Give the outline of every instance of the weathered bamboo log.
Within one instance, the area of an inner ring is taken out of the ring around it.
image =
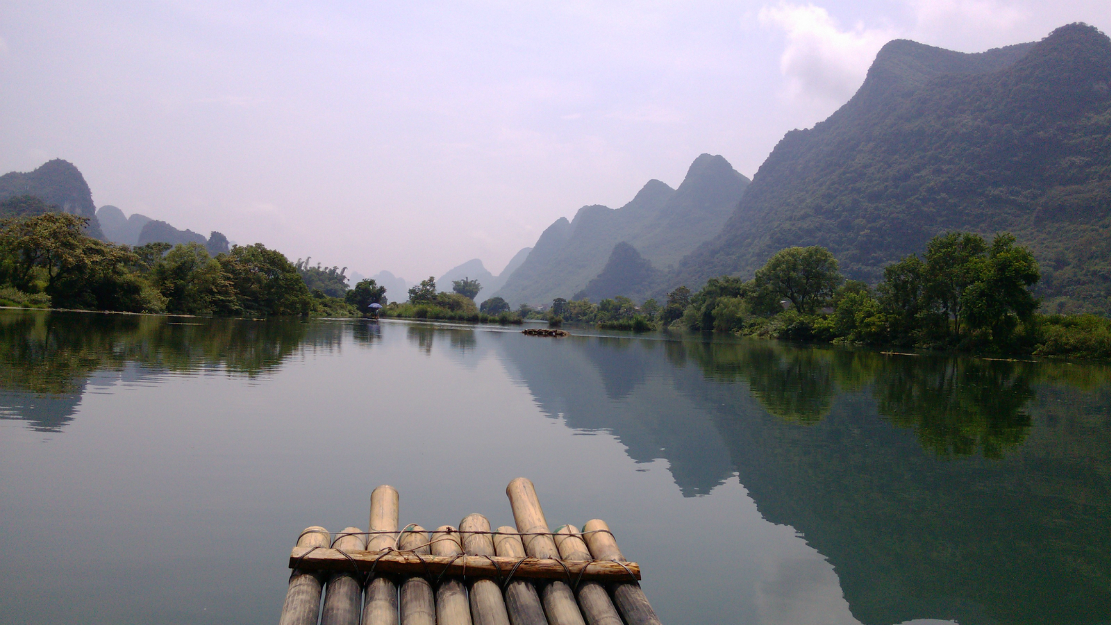
[[[615,605],[628,625],[661,625],[661,622],[653,610],[638,582],[629,581],[611,584],[609,588]],[[584,536],[592,556],[597,560],[624,561],[624,557],[619,548],[607,524],[603,521],[596,519],[587,522],[584,526]]]
[[[399,601],[401,625],[436,625],[436,613],[434,593],[430,582],[423,577],[413,576],[403,580],[399,589]],[[415,525],[402,533],[399,542],[401,550],[410,551],[421,556],[431,555],[428,533],[420,525]]]
[[[382,552],[394,549],[398,524],[399,494],[392,486],[383,485],[376,488],[371,495],[370,505],[369,532],[388,532],[383,534],[370,534],[367,543],[367,552],[372,555],[372,559]],[[388,572],[375,568],[375,578],[370,580],[365,591],[362,621],[362,625],[398,625],[398,595],[395,581]]]
[[[337,572],[357,570],[368,573],[376,561],[375,572],[390,575],[426,575],[465,576],[469,578],[503,578],[520,559],[497,556],[487,557],[472,555],[458,556],[421,556],[420,560],[413,554],[395,552],[385,555],[370,551],[350,552],[345,555],[335,549],[318,549],[308,554],[308,548],[296,547],[291,551],[290,564],[300,559],[302,570]],[[629,580],[629,570],[639,579],[641,570],[636,562],[620,563],[608,561],[572,562],[553,559],[537,559],[530,557],[518,567],[514,577],[532,580],[557,579],[567,581],[570,572],[572,578],[609,582]]]
[[[581,581],[575,591],[579,606],[586,620],[589,625],[624,625],[607,592],[601,583],[593,581]],[[567,561],[590,561],[592,557],[577,528],[568,524],[557,530],[554,539],[563,559]]]
[[[506,490],[518,530],[522,535],[523,544],[528,555],[539,558],[560,558],[560,554],[551,535],[532,482],[525,478],[516,478],[510,482]],[[567,582],[555,580],[541,586],[540,592],[545,610],[550,625],[585,625],[574,595]]]
[[[505,597],[508,614],[513,625],[546,625],[547,623],[541,600],[533,583],[518,576],[519,568],[514,577],[505,588]],[[527,556],[520,538],[513,527],[502,526],[494,536],[495,550],[498,556],[519,561]]]
[[[489,579],[477,579],[470,586],[470,602],[473,621],[475,625],[510,625],[501,590],[497,583]],[[490,533],[490,525],[487,519],[479,514],[470,514],[459,523],[463,549],[468,555],[491,557],[496,556]]]
[[[362,593],[362,576],[349,567],[349,571],[334,573],[327,583],[323,608],[321,614],[320,625],[358,625],[361,613]],[[357,527],[349,527],[344,529],[334,544],[335,550],[345,552],[365,551],[365,538]]]
[[[279,621],[280,625],[316,625],[320,609],[323,575],[316,571],[308,572],[296,567],[289,581],[287,594]],[[331,537],[328,531],[318,525],[305,529],[295,544],[307,550],[315,548],[328,548]]]
[[[436,609],[438,625],[472,625],[472,621],[466,588],[460,578],[454,577],[444,577],[436,589]],[[451,526],[445,525],[437,528],[433,535],[431,547],[432,554],[436,556],[453,557],[463,554],[463,550],[458,531]]]

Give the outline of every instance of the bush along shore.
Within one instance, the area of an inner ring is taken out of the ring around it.
[[[638,307],[625,296],[598,302],[554,300],[547,317],[560,321],[596,324],[603,328],[636,330],[673,329],[805,342],[941,350],[994,355],[1108,359],[1110,355],[1110,320],[1096,315],[1038,314],[1039,302],[1031,290],[1041,276],[1032,252],[1015,244],[1015,238],[1004,232],[990,242],[975,234],[954,232],[940,235],[929,241],[923,257],[913,254],[885,268],[883,280],[875,287],[843,278],[833,255],[822,247],[789,247],[775,254],[748,282],[729,275],[709,280],[697,293],[682,286],[669,293],[662,306],[650,299]]]

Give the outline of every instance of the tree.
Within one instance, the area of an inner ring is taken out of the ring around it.
[[[988,330],[995,342],[1001,343],[1010,339],[1018,322],[1029,320],[1037,309],[1039,302],[1029,290],[1040,278],[1038,265],[1032,253],[1027,248],[1015,246],[1015,237],[1009,233],[1002,233],[995,237],[986,258],[976,259],[970,272],[976,275],[976,280],[963,291],[961,305],[970,328],[976,330]]]
[[[312,298],[296,267],[281,253],[257,243],[249,246],[234,246],[227,255],[220,255],[217,259],[231,279],[237,295],[238,306],[247,314],[267,316],[296,315],[307,315],[312,306]]]
[[[661,310],[655,299],[650,298],[641,304],[641,312],[651,321],[655,320],[657,313]]]
[[[239,306],[231,279],[220,263],[209,256],[205,247],[196,242],[176,246],[158,261],[151,273],[151,282],[167,300],[166,308],[169,312],[202,315],[232,315],[239,312]]]
[[[387,289],[383,286],[379,286],[374,279],[364,279],[357,283],[354,288],[346,292],[344,296],[345,301],[354,306],[361,312],[365,312],[369,310],[371,304],[376,303],[384,306],[387,302],[385,295]]]
[[[474,300],[475,296],[480,292],[482,287],[478,280],[472,280],[465,276],[465,279],[453,281],[453,291],[470,299]]]
[[[897,341],[903,341],[912,336],[921,325],[928,304],[925,287],[925,276],[926,266],[917,255],[913,254],[884,268],[884,279],[877,287],[879,305],[892,322],[892,331]]]
[[[480,305],[480,310],[483,314],[492,315],[496,315],[510,311],[510,306],[502,297],[494,297],[486,300]]]
[[[409,301],[414,304],[431,303],[436,299],[437,289],[434,276],[431,276],[427,279],[422,281],[417,285],[408,289]]]
[[[146,274],[153,270],[156,265],[166,254],[173,247],[171,244],[163,242],[152,242],[132,249],[138,260],[135,268],[139,273]]]
[[[956,337],[960,332],[964,304],[963,297],[965,290],[979,278],[980,266],[976,260],[984,256],[987,250],[987,246],[983,238],[974,233],[950,232],[933,237],[928,243],[926,255],[925,280],[925,293],[930,300],[938,305],[945,316],[953,321],[952,335]]]
[[[562,317],[567,312],[568,302],[565,298],[554,298],[551,309],[552,315]]]
[[[666,326],[672,322],[682,317],[685,310],[690,304],[691,292],[689,288],[685,286],[680,286],[667,295],[667,301],[664,308],[661,313],[661,318],[662,324]]]
[[[348,290],[346,272],[347,267],[341,268],[334,266],[330,268],[322,268],[320,263],[314,267],[309,265],[310,257],[303,261],[300,259],[294,264],[310,292],[318,289],[325,296],[336,298],[343,298]]]
[[[790,301],[800,314],[813,314],[831,299],[842,278],[838,271],[838,264],[832,253],[824,248],[816,246],[809,247],[792,247],[778,251],[755,275],[756,285],[760,288],[766,287]]]

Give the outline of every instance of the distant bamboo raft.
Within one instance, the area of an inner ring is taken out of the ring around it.
[[[522,330],[522,334],[530,336],[557,337],[564,337],[569,336],[568,332],[563,330],[557,329],[530,328]]]
[[[334,536],[322,527],[310,526],[298,538],[288,561],[292,571],[279,625],[318,625],[338,625],[545,625],[661,625],[639,585],[641,570],[635,562],[625,561],[608,526],[602,520],[589,520],[581,531],[569,524],[551,532],[531,481],[518,477],[506,488],[516,525],[492,531],[486,518],[478,514],[467,515],[457,528],[443,524],[430,533],[416,523],[398,529],[399,495],[391,486],[379,486],[372,494],[368,532],[350,526]]]

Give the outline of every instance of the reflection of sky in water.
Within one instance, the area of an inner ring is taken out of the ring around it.
[[[695,348],[682,358],[668,343],[610,338],[534,339],[509,329],[328,322],[310,325],[279,364],[247,376],[225,363],[253,362],[244,354],[223,355],[175,369],[131,362],[90,373],[80,393],[66,397],[70,419],[45,432],[35,424],[49,418],[33,393],[3,390],[0,401],[10,421],[0,421],[0,545],[10,566],[0,576],[1,596],[18,598],[0,622],[272,622],[280,606],[286,574],[283,557],[303,526],[365,526],[369,491],[386,482],[400,490],[402,521],[433,527],[479,511],[497,525],[512,524],[504,486],[518,474],[533,478],[552,526],[603,517],[615,530],[624,552],[643,566],[646,591],[665,622],[810,623],[892,622],[930,616],[985,623],[999,606],[979,606],[920,587],[923,573],[947,574],[938,561],[888,563],[885,549],[870,551],[868,537],[914,542],[890,526],[927,519],[907,532],[923,534],[923,549],[935,549],[950,539],[937,535],[934,509],[903,501],[900,489],[926,482],[976,481],[970,488],[1009,504],[1033,504],[1010,490],[1011,473],[1029,457],[1055,464],[1054,447],[1094,428],[1107,439],[1107,392],[1096,391],[1086,400],[1100,417],[1069,415],[1053,430],[1037,419],[1029,442],[998,463],[979,458],[938,460],[921,448],[912,429],[895,428],[878,415],[866,391],[832,396],[824,419],[809,426],[769,415],[744,379],[709,379]],[[1107,473],[1069,478],[1075,486],[1107,495]],[[964,491],[940,502],[952,517],[968,506]],[[891,476],[895,485],[861,486]],[[149,561],[150,548],[157,546],[164,560]],[[887,476],[892,467],[907,469],[907,475]],[[1077,467],[1054,465],[1063,476]],[[902,504],[906,517],[888,510]],[[845,519],[856,508],[864,518]]]

